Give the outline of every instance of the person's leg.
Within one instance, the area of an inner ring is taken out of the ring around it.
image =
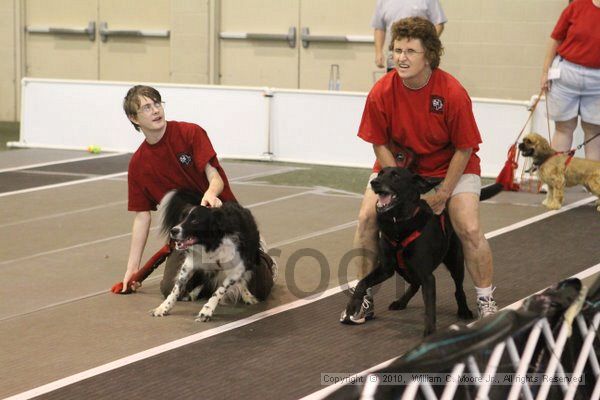
[[[600,161],[600,137],[596,137],[585,145],[585,158],[592,160]],[[584,134],[585,141],[592,139],[595,135],[600,134],[600,125],[593,124],[586,122],[582,121],[581,123]]]
[[[584,86],[582,91],[581,102],[579,112],[581,119],[581,123],[584,134],[585,140],[588,140],[600,133],[600,68],[586,68],[582,67],[584,77]],[[596,137],[585,145],[585,159],[600,161],[600,137]]]
[[[448,210],[452,224],[462,244],[466,266],[477,291],[477,300],[480,317],[495,313],[497,308],[492,295],[493,261],[490,247],[480,227],[479,206],[479,195],[475,193],[463,192],[452,196],[448,204]]]
[[[549,114],[549,118],[555,121],[555,132],[550,143],[556,151],[567,151],[571,149],[573,138],[573,133],[577,126],[579,112],[581,104],[581,99],[583,79],[578,66],[558,57],[553,61],[553,66],[560,68],[560,78],[553,80],[550,90],[547,93],[547,102]]]
[[[357,272],[357,277],[359,280],[365,277],[368,273],[372,271],[377,261],[378,245],[378,229],[376,219],[376,211],[377,195],[370,189],[370,181],[377,175],[373,174],[370,179],[361,204],[358,219],[358,225],[355,232],[353,243],[353,251],[358,253],[353,259]],[[374,305],[372,289],[368,288],[365,295],[360,309],[351,319],[363,323],[367,320],[374,318]],[[345,315],[345,310],[341,314],[340,322],[344,323],[348,323],[349,317]],[[355,288],[350,288],[352,294]]]
[[[554,150],[559,151],[566,151],[570,150],[572,145],[573,139],[573,134],[577,126],[578,118],[577,117],[564,121],[555,121],[555,131],[553,135],[551,145]]]
[[[450,198],[448,209],[453,226],[463,246],[466,265],[476,287],[489,287],[492,283],[493,272],[491,251],[488,243],[480,227],[479,218],[479,199],[477,195],[473,193],[460,193]]]
[[[378,249],[378,231],[376,219],[376,211],[377,195],[368,187],[365,192],[359,213],[358,220],[358,225],[355,232],[353,243],[353,249],[361,254],[354,259],[357,270],[357,279],[363,279],[369,272],[373,270],[377,257]]]

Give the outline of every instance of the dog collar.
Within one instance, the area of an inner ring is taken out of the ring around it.
[[[427,213],[421,213],[421,207],[417,206],[415,210],[411,219],[415,220],[415,229],[410,233],[404,237],[392,238],[384,234],[386,233],[381,232],[382,237],[386,240],[395,248],[399,251],[401,251],[418,238],[421,234],[423,229],[428,222],[429,216]],[[405,222],[410,220],[397,221],[394,217],[393,221],[397,224],[400,222]]]

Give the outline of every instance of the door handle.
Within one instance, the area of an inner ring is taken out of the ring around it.
[[[87,27],[83,28],[70,28],[60,27],[38,26],[28,26],[24,29],[29,33],[44,34],[76,35],[87,35],[91,41],[95,41],[96,30],[96,26],[95,21],[89,21]]]
[[[102,42],[106,42],[110,36],[135,37],[143,37],[166,38],[170,38],[170,30],[126,30],[122,29],[114,30],[108,29],[108,25],[107,22],[101,22],[99,28],[99,32]]]
[[[220,32],[219,37],[222,39],[245,40],[274,41],[284,41],[288,42],[289,47],[294,48],[296,44],[296,27],[291,26],[289,29],[287,34],[263,33],[234,32]]]
[[[354,43],[374,43],[373,37],[368,35],[311,35],[308,27],[303,27],[301,31],[301,35],[302,45],[305,49],[309,47],[310,42],[331,42]]]

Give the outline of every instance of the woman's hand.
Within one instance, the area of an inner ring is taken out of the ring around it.
[[[378,68],[383,68],[386,66],[386,62],[385,55],[382,53],[384,52],[377,52],[375,58],[375,63]]]
[[[434,193],[423,197],[423,200],[425,200],[431,208],[435,214],[439,215],[443,212],[446,206],[446,203],[449,197],[446,193],[441,190],[439,190]]]
[[[541,88],[544,92],[548,92],[550,90],[551,84],[552,81],[548,79],[548,72],[546,71],[544,72],[543,73],[541,79]]]

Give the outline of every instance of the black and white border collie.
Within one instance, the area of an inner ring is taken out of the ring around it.
[[[166,316],[174,306],[192,275],[201,275],[200,286],[193,291],[205,293],[209,291],[212,295],[196,317],[196,321],[206,322],[211,319],[219,302],[237,303],[240,299],[246,304],[255,304],[266,299],[270,293],[276,276],[276,264],[270,265],[264,262],[266,248],[260,249],[263,244],[255,220],[250,211],[235,202],[227,202],[218,208],[209,208],[199,205],[202,195],[186,190],[174,190],[165,195],[160,206],[162,232],[169,235],[175,243],[175,249],[187,252],[176,279],[173,289],[160,306],[150,312],[155,316]]]

